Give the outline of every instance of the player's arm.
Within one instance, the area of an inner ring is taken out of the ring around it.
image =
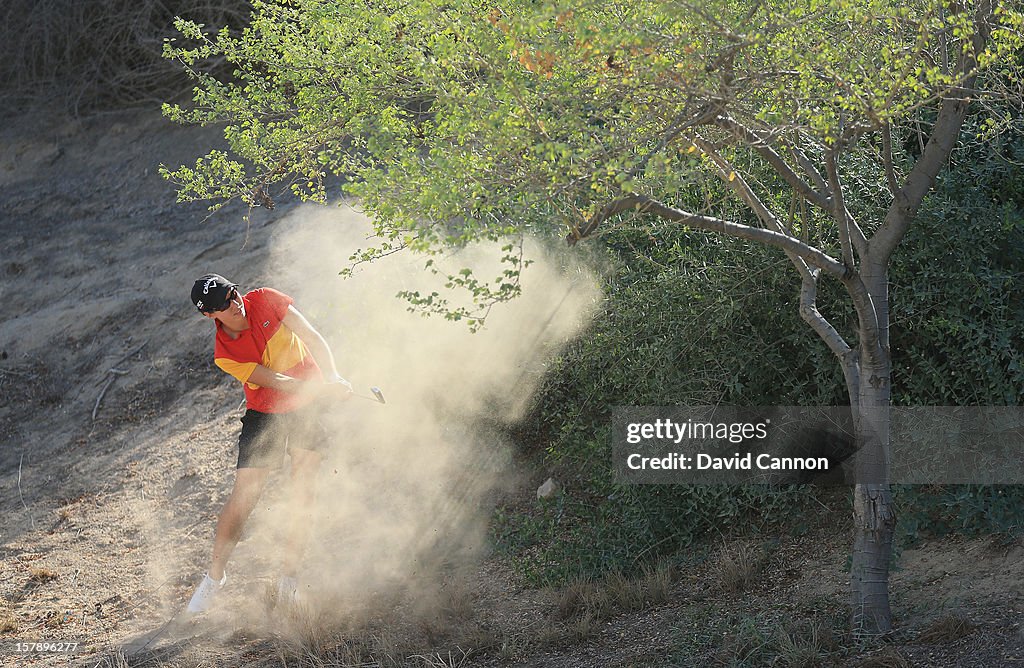
[[[246,382],[251,384],[296,394],[301,393],[316,393],[321,383],[299,379],[274,371],[264,365],[256,365]]]
[[[262,387],[270,388],[294,394],[303,394],[316,395],[322,393],[327,387],[344,387],[337,384],[333,386],[328,386],[319,380],[314,381],[297,378],[277,372],[263,365],[250,362],[241,363],[225,358],[219,358],[215,360],[217,366],[241,382]]]
[[[285,326],[298,336],[309,349],[314,359],[323,372],[325,380],[328,384],[339,383],[351,390],[351,384],[338,374],[334,358],[329,346],[322,336],[294,306],[290,305],[282,321]]]
[[[333,355],[328,345],[322,336],[295,307],[290,305],[282,321],[285,326],[298,336],[309,349],[314,359],[323,372],[326,380],[340,377],[337,371]]]

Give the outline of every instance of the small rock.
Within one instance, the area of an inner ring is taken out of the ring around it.
[[[54,142],[47,142],[36,147],[35,156],[39,162],[43,163],[48,166],[52,166],[57,160],[63,156],[64,150],[62,146]]]
[[[557,481],[550,477],[537,489],[537,499],[544,499],[549,498],[557,494],[561,490],[561,486]]]

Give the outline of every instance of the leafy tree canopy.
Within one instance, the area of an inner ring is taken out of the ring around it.
[[[774,217],[791,234],[829,254],[840,245],[834,228],[823,224],[835,203],[827,200],[828,161],[859,160],[875,166],[875,176],[853,185],[847,199],[856,214],[855,195],[875,196],[908,170],[914,156],[891,138],[890,127],[932,105],[980,71],[991,89],[974,92],[976,101],[1019,95],[1023,16],[1015,2],[996,0],[952,5],[944,0],[845,0],[576,3],[505,1],[292,0],[256,3],[251,24],[240,36],[178,20],[184,41],[169,40],[164,53],[181,61],[198,82],[192,106],[167,105],[170,118],[193,123],[225,122],[232,155],[219,150],[166,174],[179,185],[181,198],[241,199],[251,205],[273,206],[274,187],[285,184],[304,198],[327,199],[329,174],[342,175],[374,220],[383,243],[360,260],[403,246],[430,253],[447,244],[559,229],[572,240],[594,233],[608,203],[634,192],[732,221],[753,212]],[[491,283],[465,274],[451,278],[486,302],[516,295],[520,256],[510,251],[508,272]],[[235,66],[233,78],[217,79],[198,65],[219,56]],[[988,115],[981,131],[994,134],[1015,122],[1012,114]],[[446,311],[443,298],[412,296],[428,308]],[[735,185],[731,194],[708,184],[720,181]]]

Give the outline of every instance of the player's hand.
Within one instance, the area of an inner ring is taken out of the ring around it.
[[[335,376],[327,379],[326,383],[326,387],[331,396],[341,400],[346,400],[350,399],[354,391],[351,383],[340,376]]]

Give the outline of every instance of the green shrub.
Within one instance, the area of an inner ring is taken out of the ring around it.
[[[951,534],[970,535],[993,535],[1011,541],[1024,535],[1024,485],[939,485],[933,486],[899,486],[896,490],[899,536],[902,543],[911,545],[927,536],[943,536]]]
[[[497,527],[498,543],[519,554],[524,571],[538,583],[629,567],[676,552],[709,535],[778,526],[809,508],[806,490],[747,487],[621,486],[611,482],[610,411],[615,405],[836,405],[849,403],[837,361],[797,315],[797,281],[785,258],[775,251],[711,235],[687,234],[670,225],[619,230],[604,235],[603,247],[612,269],[606,277],[607,302],[589,330],[564,353],[550,372],[533,412],[516,433],[525,450],[544,457],[566,485],[563,496],[554,504],[503,516]],[[957,166],[941,178],[895,258],[892,273],[893,402],[897,405],[997,405],[1014,403],[1024,382],[1024,288],[1024,140],[1019,137],[990,149],[982,146],[959,154]],[[1019,534],[1024,516],[1021,487],[946,486],[899,489],[900,530],[908,536],[950,532]],[[853,314],[826,282],[818,301],[842,333],[848,333]]]

